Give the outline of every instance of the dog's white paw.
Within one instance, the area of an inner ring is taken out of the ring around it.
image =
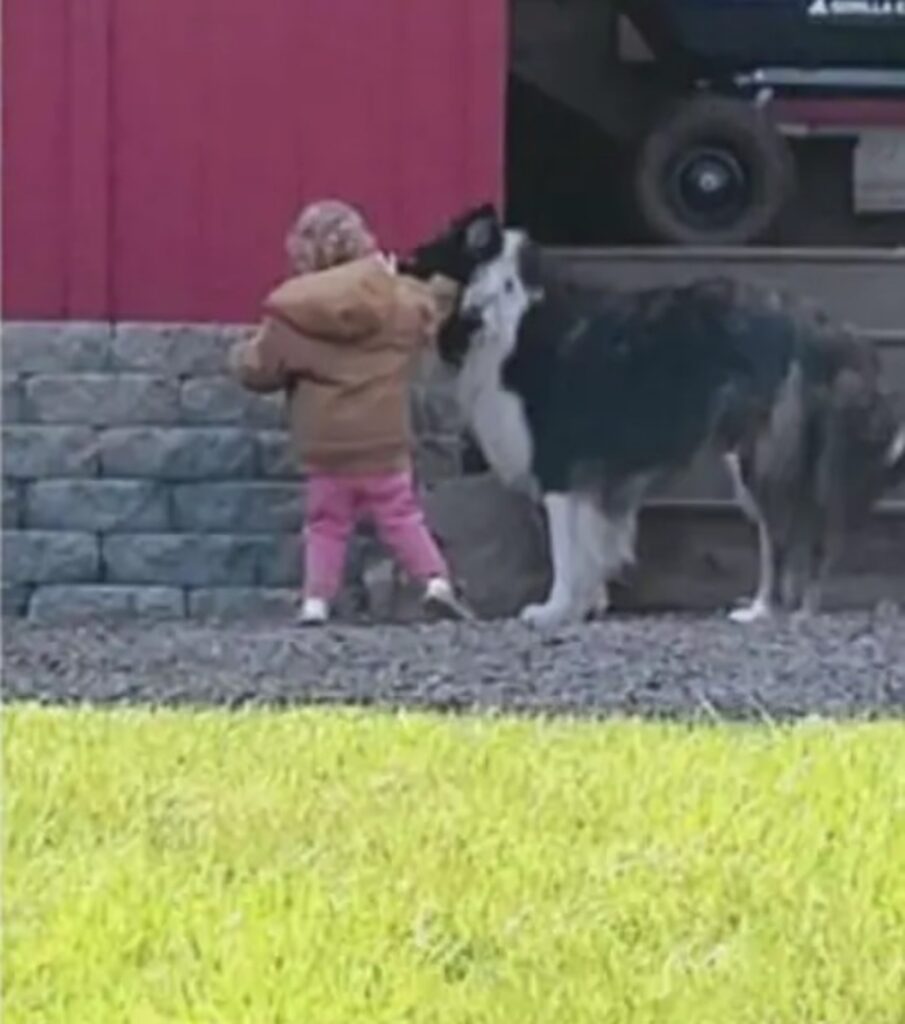
[[[569,607],[558,603],[546,602],[547,603],[527,605],[520,613],[520,621],[534,628],[547,630],[557,628],[566,624],[572,620],[573,616]]]
[[[736,609],[729,614],[729,619],[735,623],[744,624],[748,624],[769,619],[772,615],[772,609],[768,604],[758,601],[754,602]]]
[[[587,617],[593,619],[602,619],[608,614],[610,606],[608,587],[603,587],[597,594],[589,609]]]

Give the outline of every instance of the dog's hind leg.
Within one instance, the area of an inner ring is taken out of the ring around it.
[[[835,528],[827,525],[815,535],[810,544],[806,556],[803,574],[803,583],[801,600],[796,612],[799,617],[810,618],[820,613],[825,583],[832,567],[838,557],[841,545],[839,535]]]
[[[779,603],[785,611],[795,611],[802,604],[804,585],[804,568],[805,554],[801,549],[801,544],[791,544],[783,561],[777,584]]]
[[[593,528],[593,542],[597,544],[597,561],[587,558],[587,564],[595,566],[589,584],[592,588],[588,614],[596,617],[604,615],[609,609],[609,583],[623,568],[632,564],[635,556],[634,548],[637,531],[637,511],[633,508],[615,514],[595,509]]]
[[[744,479],[738,454],[731,453],[726,455],[725,460],[731,476],[737,499],[743,511],[754,523],[757,529],[759,574],[757,590],[749,603],[732,611],[729,616],[732,621],[745,624],[764,619],[772,615],[776,581],[776,554],[768,520]]]
[[[759,581],[755,594],[750,602],[732,611],[729,616],[732,621],[743,624],[747,624],[768,618],[773,614],[774,572],[774,552],[769,527],[762,517],[757,520],[758,542]]]
[[[606,612],[609,602],[607,583],[609,578],[617,572],[625,559],[626,534],[632,534],[628,521],[621,518],[612,518],[602,510],[595,499],[589,496],[575,498],[575,511],[573,519],[574,542],[577,564],[575,584],[577,605],[583,618]]]
[[[817,615],[821,609],[823,594],[823,589],[828,567],[825,559],[820,558],[813,562],[810,575],[805,585],[800,606],[795,614],[805,618],[809,618]]]

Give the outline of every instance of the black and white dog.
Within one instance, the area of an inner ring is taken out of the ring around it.
[[[423,277],[441,273],[463,286],[458,314],[447,322],[440,339],[441,357],[457,368],[459,396],[467,421],[493,471],[506,483],[536,495],[546,509],[553,565],[553,586],[545,603],[523,609],[523,620],[544,627],[580,620],[606,604],[606,582],[632,560],[639,507],[655,482],[683,467],[707,446],[723,454],[741,506],[758,528],[760,580],[753,601],[731,613],[734,621],[749,622],[769,615],[776,604],[816,611],[824,577],[845,536],[858,524],[881,493],[905,475],[905,432],[882,388],[877,354],[868,343],[787,295],[722,279],[605,296],[582,294],[555,278],[526,233],[504,229],[492,207],[484,206],[455,221],[447,231],[415,252],[405,268]]]

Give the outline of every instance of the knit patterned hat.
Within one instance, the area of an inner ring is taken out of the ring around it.
[[[295,272],[301,274],[322,270],[369,255],[377,250],[376,240],[360,212],[352,206],[342,201],[327,199],[310,204],[303,209],[286,237],[286,250]]]

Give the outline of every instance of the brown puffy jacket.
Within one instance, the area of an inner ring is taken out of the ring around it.
[[[409,464],[411,444],[408,386],[419,351],[434,338],[441,322],[452,307],[456,285],[439,278],[427,284],[397,272],[379,254],[312,274],[291,278],[270,294],[264,303],[265,319],[253,339],[235,345],[229,361],[242,384],[255,391],[287,390],[291,433],[304,468],[324,472],[347,473],[381,472],[404,468]]]

